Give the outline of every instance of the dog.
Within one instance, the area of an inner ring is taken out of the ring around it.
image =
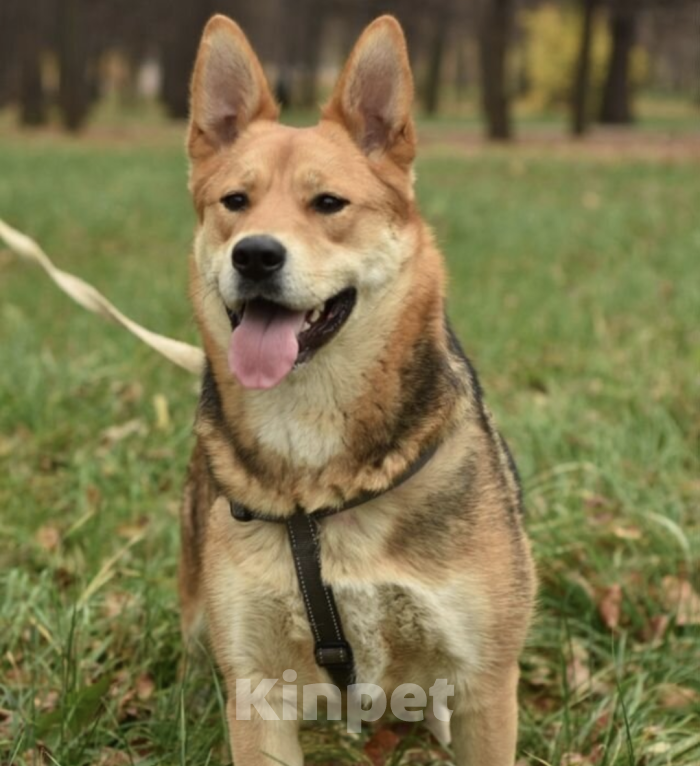
[[[518,662],[533,610],[537,581],[522,520],[522,497],[515,463],[484,402],[478,379],[445,318],[445,267],[430,230],[419,214],[413,188],[416,135],[412,118],[413,83],[403,32],[395,18],[385,15],[369,25],[357,41],[316,127],[294,128],[278,124],[278,110],[261,65],[240,27],[224,16],[213,16],[204,31],[193,72],[188,136],[189,184],[197,219],[190,273],[191,297],[207,360],[195,427],[196,439],[182,505],[182,550],[179,579],[184,635],[191,638],[203,624],[227,689],[229,734],[235,766],[302,765],[299,737],[301,687],[331,682],[333,675],[319,659],[315,625],[290,520],[309,522],[311,544],[322,583],[319,587],[352,653],[352,679],[392,695],[402,683],[427,689],[443,678],[453,690],[448,717],[434,708],[426,713],[438,738],[451,744],[457,766],[512,766],[516,751]],[[248,718],[237,715],[242,678],[255,690],[264,680],[282,677],[293,683],[271,687],[264,701],[275,714],[270,721],[255,708]]]

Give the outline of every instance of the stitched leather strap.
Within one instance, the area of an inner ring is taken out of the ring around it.
[[[315,659],[317,664],[328,672],[335,685],[342,689],[354,682],[354,664],[352,650],[344,635],[341,621],[331,587],[325,584],[322,580],[317,520],[300,511],[286,521],[298,580],[315,643]]]

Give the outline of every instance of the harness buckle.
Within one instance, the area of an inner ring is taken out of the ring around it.
[[[315,648],[315,658],[318,665],[325,668],[341,668],[345,667],[349,669],[353,666],[353,652],[348,642],[344,641],[336,641],[334,642],[317,642]]]

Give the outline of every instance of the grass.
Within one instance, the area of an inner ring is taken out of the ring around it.
[[[418,168],[420,200],[450,261],[450,309],[457,331],[479,369],[491,405],[514,450],[524,476],[529,525],[541,578],[540,614],[523,659],[520,754],[522,764],[621,766],[689,766],[700,763],[700,627],[690,601],[700,587],[700,478],[700,175],[697,164],[548,156],[542,151],[488,150],[469,158],[440,146],[423,156]],[[41,274],[0,249],[0,626],[0,763],[69,765],[226,764],[222,692],[211,666],[178,670],[182,660],[175,581],[178,542],[177,505],[191,439],[196,383],[127,336],[71,305]],[[186,260],[193,224],[179,139],[145,146],[8,137],[0,147],[0,216],[34,236],[60,264],[97,284],[123,311],[152,328],[193,342],[196,336],[186,299]],[[310,763],[368,763],[364,736],[353,740],[331,728],[307,732]],[[385,763],[448,763],[417,729]]]

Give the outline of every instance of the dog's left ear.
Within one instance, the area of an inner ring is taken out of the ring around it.
[[[408,170],[414,158],[416,142],[411,110],[413,99],[413,82],[404,34],[398,21],[393,16],[381,16],[367,27],[356,44],[344,68],[330,100],[323,110],[323,118],[342,124],[367,155],[386,154],[400,167]]]
[[[197,159],[232,144],[244,129],[252,122],[259,119],[277,120],[279,111],[271,92],[260,63],[245,35],[237,24],[225,16],[215,15],[206,25],[199,48],[191,84],[191,112],[188,142],[188,151],[192,159]]]

